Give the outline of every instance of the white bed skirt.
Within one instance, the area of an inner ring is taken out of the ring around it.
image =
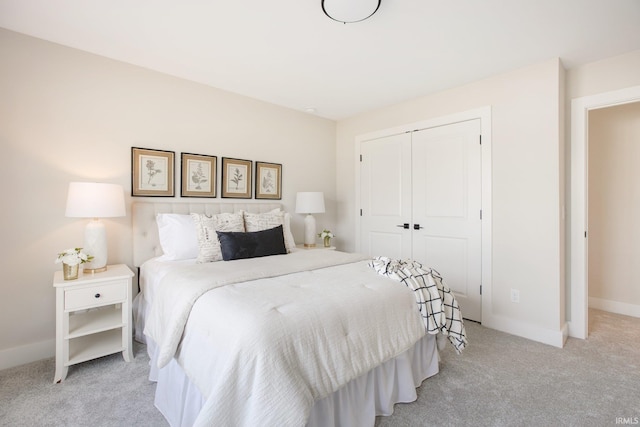
[[[425,379],[438,373],[438,353],[435,335],[426,335],[412,348],[395,358],[386,362],[373,370],[351,381],[334,393],[316,402],[312,409],[307,427],[357,426],[373,426],[377,415],[392,415],[394,403],[415,401],[417,397],[416,389]],[[187,377],[175,359],[162,369],[157,369],[156,358],[156,345],[147,338],[147,349],[151,359],[149,380],[157,382],[155,405],[164,416],[172,427],[193,425],[205,401],[197,388]]]

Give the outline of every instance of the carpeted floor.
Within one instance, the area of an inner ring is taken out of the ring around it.
[[[120,353],[69,367],[67,379],[59,384],[53,384],[56,359],[52,358],[5,370],[0,372],[0,426],[14,427],[61,426],[89,426],[94,427],[123,426],[168,426],[163,416],[155,409],[153,403],[155,384],[148,381],[149,359],[146,353],[146,347],[134,342],[134,360],[130,363],[125,363]]]
[[[472,322],[466,323],[470,344],[462,355],[456,355],[450,346],[443,352],[440,373],[422,384],[417,402],[396,405],[394,414],[389,417],[378,417],[376,426],[610,426],[639,423],[640,416],[640,319],[590,309],[590,335],[588,341],[570,339],[562,350],[485,328]],[[0,426],[167,426],[166,422],[153,405],[154,384],[148,381],[148,359],[145,346],[135,344],[134,348],[135,358],[131,364],[123,362],[121,355],[113,355],[71,367],[66,382],[53,385],[54,359],[47,359],[0,372]]]
[[[415,403],[396,405],[393,417],[378,418],[376,426],[574,426],[613,426],[623,423],[618,418],[640,420],[640,319],[590,309],[590,334],[588,340],[569,339],[563,349],[553,347],[509,335],[468,322],[466,326],[470,343],[462,355],[458,356],[448,347],[443,353],[439,374],[423,383]]]

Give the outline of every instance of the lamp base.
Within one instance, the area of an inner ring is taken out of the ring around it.
[[[85,227],[83,251],[94,258],[91,261],[84,264],[83,272],[88,273],[95,273],[105,271],[107,264],[107,244],[106,229],[103,222],[98,219],[91,219]]]
[[[314,247],[316,238],[316,220],[311,214],[307,214],[304,220],[305,231],[304,244],[305,247]]]
[[[91,274],[103,272],[107,270],[107,266],[103,266],[105,267],[95,268],[85,268],[83,269],[83,273],[89,273]]]

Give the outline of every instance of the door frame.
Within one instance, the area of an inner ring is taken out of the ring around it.
[[[491,299],[492,287],[492,197],[491,144],[492,140],[491,123],[491,105],[479,108],[465,111],[380,130],[356,136],[354,141],[355,177],[355,192],[356,208],[354,212],[355,234],[356,238],[355,247],[356,252],[360,252],[360,153],[361,144],[366,141],[398,134],[447,125],[470,120],[480,119],[482,140],[481,151],[481,207],[482,211],[481,234],[481,274],[482,296],[481,301],[482,323],[489,319],[492,312],[492,303]]]
[[[573,99],[571,105],[571,186],[570,195],[571,199],[570,232],[570,319],[567,323],[569,327],[569,336],[584,339],[588,337],[588,124],[588,113],[593,110],[640,101],[640,85],[627,88]]]

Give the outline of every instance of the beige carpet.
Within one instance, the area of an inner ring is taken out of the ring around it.
[[[563,350],[495,331],[470,322],[466,324],[470,345],[462,355],[455,355],[450,346],[442,353],[441,372],[423,383],[417,402],[396,405],[393,416],[377,418],[376,426],[612,426],[640,417],[640,319],[590,310],[590,336],[588,340],[569,340]],[[53,385],[54,359],[48,359],[0,372],[0,426],[167,426],[166,422],[153,405],[154,384],[148,382],[148,359],[144,345],[135,345],[135,361],[126,364],[118,354],[71,367],[66,382]]]

